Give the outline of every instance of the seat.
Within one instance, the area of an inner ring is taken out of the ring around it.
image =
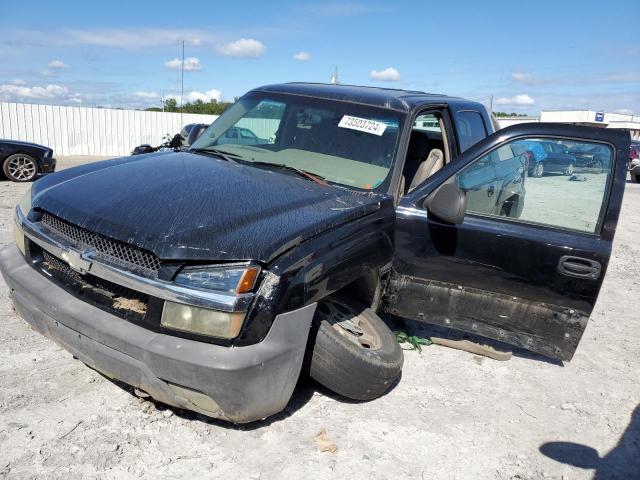
[[[421,162],[412,180],[408,191],[412,191],[414,189],[432,175],[444,167],[444,154],[442,150],[438,148],[433,148],[425,160]]]

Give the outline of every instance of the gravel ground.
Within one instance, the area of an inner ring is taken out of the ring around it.
[[[137,398],[129,388],[109,381],[27,326],[12,310],[6,285],[0,282],[0,478],[177,478],[181,477],[270,479],[275,478],[313,478],[532,479],[640,478],[640,382],[640,325],[637,303],[640,278],[637,243],[640,238],[640,184],[628,184],[610,268],[595,310],[574,360],[565,366],[519,351],[510,362],[498,362],[442,347],[426,347],[422,354],[407,350],[402,380],[388,395],[369,403],[347,402],[303,378],[285,412],[260,424],[236,427]],[[0,180],[0,245],[10,242],[12,208],[27,187]],[[319,452],[312,439],[323,427],[338,449],[335,453]],[[83,160],[61,159],[60,169]],[[429,334],[429,329],[413,325],[416,334]],[[579,462],[584,468],[572,467],[565,462]]]

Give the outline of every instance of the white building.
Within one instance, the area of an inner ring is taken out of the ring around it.
[[[542,111],[540,117],[503,117],[497,118],[499,125],[503,128],[514,124],[536,122],[566,123],[606,128],[618,128],[630,130],[632,139],[636,140],[640,140],[640,116],[634,115],[594,111],[590,110],[567,110],[557,111]]]

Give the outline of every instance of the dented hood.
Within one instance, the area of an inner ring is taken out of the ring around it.
[[[268,170],[230,162],[206,155],[184,152],[168,152],[130,157],[88,164],[45,177],[33,185],[33,205],[75,224],[110,237],[148,249],[165,260],[254,260],[268,262],[288,248],[326,230],[379,209],[381,202],[391,202],[387,195],[356,192],[331,186],[323,186],[290,173]]]

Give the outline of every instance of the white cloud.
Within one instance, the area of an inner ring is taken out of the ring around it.
[[[218,52],[223,55],[238,58],[256,58],[261,56],[265,52],[266,48],[259,40],[242,38],[236,41],[227,43],[222,45],[217,48]]]
[[[293,59],[300,61],[306,61],[310,60],[311,57],[309,53],[304,51],[301,51],[293,55]]]
[[[212,89],[204,92],[194,91],[187,93],[186,92],[183,98],[183,103],[191,103],[197,100],[201,100],[202,102],[207,103],[214,101],[219,102],[221,101],[221,91],[216,89]],[[167,98],[172,98],[179,102],[180,102],[180,94],[171,94],[164,97]]]
[[[0,100],[7,101],[15,101],[38,100],[46,99],[51,100],[59,99],[60,100],[64,100],[68,98],[68,88],[60,85],[52,84],[45,86],[37,86],[29,87],[21,85],[7,84],[0,84]]]
[[[202,67],[198,58],[191,57],[185,58],[184,65],[184,71],[188,72],[193,71],[199,71]],[[173,59],[165,62],[164,65],[168,69],[180,71],[182,67],[182,60],[177,58]]]
[[[142,91],[138,91],[133,93],[133,96],[138,98],[145,99],[156,99],[161,98],[159,94],[155,92]]]
[[[529,83],[533,83],[537,80],[536,76],[530,73],[526,72],[519,71],[517,72],[513,72],[511,75],[512,80],[516,82]]]
[[[20,79],[14,79],[11,83],[11,84],[16,85],[24,85],[27,83],[24,80]]]
[[[60,60],[51,60],[48,65],[50,68],[59,69],[65,69],[69,68],[69,65],[64,63]]]
[[[535,100],[527,94],[521,94],[511,97],[503,97],[496,99],[495,104],[497,105],[520,106],[529,107],[527,106],[532,106],[535,104]]]
[[[369,76],[371,80],[380,81],[396,81],[400,80],[400,74],[398,70],[391,67],[389,67],[381,71],[373,70],[370,72]]]

